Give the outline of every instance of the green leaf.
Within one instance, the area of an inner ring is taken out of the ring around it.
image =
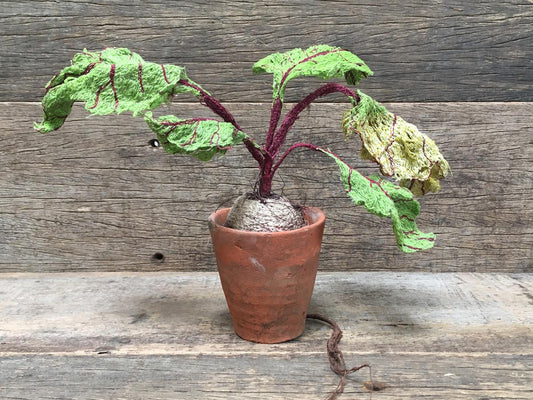
[[[359,91],[360,102],[353,109],[346,112],[343,119],[343,130],[347,139],[356,133],[362,141],[361,157],[379,163],[382,175],[391,176],[399,180],[401,185],[407,187],[418,196],[430,191],[437,192],[440,188],[439,179],[444,178],[449,172],[449,165],[440,152],[434,141],[419,131],[416,126],[405,121],[401,117],[391,113],[383,106],[369,96]]]
[[[408,190],[384,180],[377,176],[365,177],[328,150],[319,149],[334,159],[340,168],[341,181],[343,182],[347,194],[355,204],[362,205],[370,212],[381,217],[391,217],[393,228],[398,246],[402,251],[409,253],[430,248],[434,245],[435,237],[434,233],[424,233],[417,229],[415,220],[420,212],[420,205],[413,197],[412,193]]]
[[[339,78],[343,78],[350,84],[356,84],[362,79],[373,74],[369,67],[358,57],[350,52],[337,47],[333,47],[325,45],[317,45],[304,50],[299,48],[283,53],[276,53],[268,56],[256,62],[252,69],[254,73],[273,73],[273,93],[274,99],[281,98],[283,101],[285,88],[287,83],[290,79],[302,76],[314,76],[324,79]]]
[[[85,102],[85,109],[91,113],[99,115],[129,111],[136,115],[147,110],[151,110],[166,102],[170,101],[174,94],[187,92],[199,95],[198,86],[188,79],[183,67],[172,65],[162,65],[144,61],[139,55],[124,48],[110,48],[99,52],[91,52],[85,51],[74,56],[70,66],[64,69],[49,82],[42,103],[44,118],[41,124],[34,124],[34,128],[44,133],[60,128],[68,116],[75,101]]]
[[[151,113],[147,112],[145,116],[145,120],[149,126],[157,135],[159,142],[167,152],[172,154],[179,153],[183,153],[191,155],[203,161],[209,161],[216,153],[225,154],[228,149],[241,142],[247,137],[245,133],[235,128],[233,124],[212,119],[180,119],[174,116],[164,116],[154,119]]]

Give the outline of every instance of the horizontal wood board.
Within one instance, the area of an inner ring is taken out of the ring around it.
[[[533,70],[530,63],[533,58],[533,4],[528,0],[497,1],[489,0],[475,1],[453,0],[428,2],[423,0],[370,2],[366,1],[253,1],[249,0],[208,2],[204,1],[122,0],[104,1],[51,1],[17,0],[2,2],[0,13],[2,32],[0,36],[0,101],[40,101],[46,81],[67,64],[74,54],[84,49],[97,50],[107,47],[128,47],[152,61],[186,66],[191,77],[224,101],[251,102],[269,102],[271,98],[271,76],[252,76],[251,67],[255,61],[271,53],[321,43],[341,46],[361,56],[376,75],[362,83],[362,88],[383,101],[419,102],[424,101],[532,101]],[[287,94],[289,100],[297,100],[313,85],[302,79],[292,83]]]
[[[32,123],[42,117],[38,103],[0,103],[1,143],[0,218],[2,225],[0,236],[0,270],[4,272],[27,272],[151,270],[212,271],[216,269],[206,222],[208,215],[218,208],[228,206],[241,193],[252,189],[258,169],[242,145],[233,149],[224,157],[205,164],[184,156],[172,156],[148,144],[152,136],[141,119],[134,119],[127,115],[89,118],[79,105],[61,130],[44,136],[32,131]],[[434,138],[451,165],[453,176],[444,181],[441,193],[420,198],[422,209],[419,222],[420,229],[437,233],[436,248],[421,253],[405,255],[396,248],[390,222],[372,215],[351,203],[339,181],[337,167],[326,157],[307,151],[295,152],[280,169],[276,189],[296,201],[322,208],[328,214],[320,268],[324,271],[351,270],[494,271],[531,272],[533,228],[530,201],[533,180],[531,134],[533,123],[533,103],[393,103],[386,106]],[[346,104],[325,103],[311,106],[296,123],[289,140],[308,141],[331,148],[365,174],[376,173],[375,166],[358,158],[359,145],[356,140],[345,143],[339,125]],[[234,113],[244,129],[261,142],[268,122],[269,104],[231,103],[227,106]],[[209,112],[196,103],[172,104],[163,112],[186,116],[210,116]],[[155,253],[164,255],[163,261],[152,258]]]
[[[174,355],[119,356],[115,355],[85,356],[62,356],[38,355],[10,356],[2,359],[0,391],[6,400],[33,400],[39,398],[53,399],[158,400],[195,400],[199,399],[214,400],[228,399],[321,400],[337,387],[338,379],[330,370],[324,355],[311,355],[289,354],[279,357],[266,357],[252,355],[232,356],[211,356],[200,354],[195,356]],[[532,396],[531,385],[531,356],[490,354],[480,356],[458,355],[444,356],[420,354],[381,354],[361,355],[357,352],[349,354],[356,359],[363,358],[374,365],[387,365],[387,370],[376,372],[375,382],[385,382],[390,386],[378,392],[370,393],[363,385],[370,380],[366,370],[348,379],[344,393],[339,399],[408,400],[414,399],[447,400],[497,399],[512,400],[530,400]]]
[[[0,309],[4,319],[0,329],[0,395],[6,399],[66,398],[87,399],[197,399],[265,399],[321,399],[337,385],[337,379],[329,369],[325,348],[331,330],[321,323],[308,321],[305,333],[295,341],[274,345],[258,345],[241,340],[233,332],[218,277],[213,273],[102,273],[98,274],[3,274],[0,280]],[[423,273],[358,272],[319,274],[310,310],[336,319],[344,333],[340,347],[349,366],[371,362],[374,380],[385,383],[385,389],[372,395],[373,399],[530,399],[532,394],[533,366],[533,317],[531,306],[533,283],[531,274]],[[371,398],[362,384],[370,379],[366,370],[348,379],[344,398]]]

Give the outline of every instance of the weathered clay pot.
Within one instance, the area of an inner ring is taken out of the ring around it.
[[[222,209],[209,216],[209,225],[222,286],[236,333],[242,338],[250,341],[262,343],[278,343],[296,338],[304,332],[306,315],[311,298],[317,270],[325,219],[324,213],[316,208],[308,207],[303,211],[308,225],[302,228],[289,231],[264,233],[236,230],[223,226],[230,209]]]

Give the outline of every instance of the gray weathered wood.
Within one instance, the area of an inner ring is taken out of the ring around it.
[[[0,101],[37,101],[41,96],[46,82],[70,61],[73,55],[84,48],[95,50],[111,46],[128,47],[140,53],[148,60],[185,65],[192,77],[225,101],[271,101],[270,77],[252,77],[251,67],[255,61],[273,52],[324,43],[342,46],[361,56],[375,72],[375,77],[361,85],[384,101],[531,101],[533,78],[531,63],[533,56],[533,6],[529,0],[496,1],[492,0],[429,2],[421,0],[368,2],[358,1],[258,1],[252,0],[218,1],[216,6],[207,1],[87,1],[52,1],[18,0],[3,1],[0,13],[2,32],[0,36]],[[288,99],[299,99],[303,83],[295,82],[288,94]]]
[[[143,399],[193,400],[202,399],[215,400],[228,399],[321,400],[337,386],[338,380],[330,370],[324,355],[312,355],[288,354],[280,356],[243,355],[211,356],[203,354],[193,355],[163,355],[117,356],[104,354],[99,356],[70,356],[36,355],[12,356],[0,359],[2,363],[0,387],[2,398],[8,400],[61,399],[81,399],[132,400]],[[372,395],[371,399],[390,400],[406,399],[455,400],[490,399],[530,400],[532,396],[531,383],[533,376],[531,368],[532,357],[522,355],[512,356],[486,353],[482,355],[386,354],[360,354],[355,352],[346,355],[357,363],[363,359],[374,365],[374,379],[387,384],[387,388]],[[345,392],[339,399],[370,399],[370,393],[362,387],[369,379],[368,372],[363,370],[355,377],[348,379]],[[378,365],[388,366],[381,369]]]
[[[287,344],[259,345],[241,340],[233,332],[217,273],[152,273],[6,274],[0,275],[0,300],[2,315],[0,353],[52,353],[93,354],[104,349],[114,354],[126,355],[150,353],[157,354],[176,353],[190,355],[204,352],[217,355],[251,353],[272,354],[286,351],[318,353],[330,329],[318,322],[309,322],[306,332],[300,339]],[[421,273],[364,272],[348,273],[319,273],[309,313],[320,313],[335,319],[344,330],[343,345],[347,350],[366,352],[438,352],[445,353],[466,352],[531,353],[533,310],[529,305],[533,288],[533,276],[526,274],[505,275],[501,274],[460,273],[435,274]]]
[[[181,399],[270,398],[319,399],[335,387],[337,379],[330,370],[325,351],[325,342],[330,333],[329,328],[317,322],[308,322],[306,332],[295,341],[274,345],[259,345],[242,341],[233,332],[217,276],[213,274],[123,273],[93,274],[3,274],[0,280],[0,395],[6,399],[66,398],[87,399]],[[483,398],[528,399],[532,396],[533,362],[533,313],[530,304],[533,288],[533,276],[526,274],[446,274],[357,272],[319,274],[310,311],[322,313],[336,320],[344,331],[341,347],[349,366],[367,362],[372,363],[374,379],[388,385],[385,390],[375,394],[375,398],[479,399]],[[368,379],[368,372],[362,371],[348,380],[345,398],[369,396],[362,386]]]
[[[242,146],[238,146],[221,159],[203,163],[188,157],[166,155],[163,150],[147,145],[152,136],[142,120],[127,115],[89,118],[79,105],[61,130],[42,137],[31,130],[32,122],[42,117],[37,103],[0,103],[1,144],[0,217],[2,224],[0,236],[1,271],[158,270],[215,270],[206,223],[207,216],[217,208],[230,205],[233,198],[252,187],[256,174],[254,162]],[[442,193],[421,198],[420,229],[435,231],[438,236],[435,249],[415,255],[402,255],[396,248],[389,221],[380,219],[353,205],[345,195],[334,164],[321,155],[306,151],[295,153],[280,170],[276,188],[295,200],[323,208],[328,217],[320,270],[373,269],[443,271],[530,271],[532,258],[532,210],[529,205],[532,192],[532,168],[531,127],[533,123],[533,103],[395,103],[387,106],[434,138],[450,163],[454,174],[444,182]],[[290,139],[308,141],[331,148],[350,161],[363,173],[377,172],[371,164],[359,160],[357,142],[345,143],[339,127],[340,116],[346,105],[325,103],[310,107],[296,123]],[[245,130],[261,141],[268,122],[269,104],[228,104]],[[185,116],[210,116],[209,112],[195,103],[173,105],[163,111]],[[159,251],[166,257],[162,263],[151,262],[151,256]]]

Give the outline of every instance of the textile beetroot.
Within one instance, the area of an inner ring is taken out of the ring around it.
[[[341,48],[324,45],[269,55],[252,66],[255,73],[271,73],[273,77],[273,98],[270,120],[264,144],[260,145],[241,128],[233,116],[216,98],[187,76],[185,68],[173,65],[162,65],[145,61],[137,54],[123,48],[111,48],[96,52],[84,51],[74,56],[71,65],[62,70],[48,83],[42,103],[44,114],[43,121],[34,128],[43,133],[55,130],[62,126],[76,101],[84,102],[86,110],[93,114],[105,114],[131,112],[135,116],[142,116],[167,152],[187,154],[206,161],[240,143],[244,144],[258,165],[258,182],[254,195],[260,198],[272,197],[273,177],[286,158],[296,149],[303,148],[319,152],[333,159],[340,169],[340,177],[347,194],[355,204],[362,205],[370,212],[382,217],[390,217],[398,246],[405,252],[412,252],[433,247],[435,235],[421,232],[414,222],[420,211],[420,206],[413,196],[440,189],[438,181],[447,175],[449,167],[432,140],[362,92],[334,82],[324,84],[304,98],[282,117],[286,86],[291,79],[304,76],[312,76],[324,79],[344,79],[348,85],[355,85],[362,79],[372,75],[370,68],[357,56]],[[361,156],[378,164],[382,175],[363,176],[330,149],[310,143],[294,143],[281,152],[291,128],[302,112],[315,100],[332,93],[341,93],[347,97],[351,106],[343,115],[342,126],[346,138],[356,135],[362,142]],[[179,94],[193,94],[222,120],[210,118],[181,119],[172,115],[155,118],[150,112]],[[399,184],[392,183],[384,177],[393,177]]]

